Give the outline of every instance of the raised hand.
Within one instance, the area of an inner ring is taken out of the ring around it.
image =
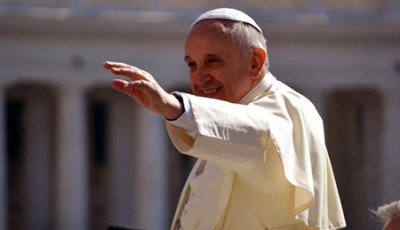
[[[127,95],[146,108],[163,116],[168,119],[175,119],[182,113],[183,107],[177,99],[176,97],[166,92],[158,83],[151,74],[141,69],[124,63],[107,61],[103,63],[103,67],[111,71],[113,74],[126,77],[130,80],[114,79],[112,80],[111,84],[113,88]]]

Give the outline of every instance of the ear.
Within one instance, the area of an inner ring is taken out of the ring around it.
[[[265,67],[265,63],[267,56],[267,54],[265,50],[261,48],[253,48],[252,52],[251,67],[250,73],[252,79],[259,79],[257,78],[262,77],[261,74]]]

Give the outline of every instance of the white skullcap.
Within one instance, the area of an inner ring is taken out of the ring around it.
[[[243,12],[235,9],[229,8],[219,8],[217,9],[211,10],[204,13],[194,21],[190,28],[191,29],[196,24],[201,21],[209,19],[220,19],[229,20],[246,23],[252,26],[256,29],[262,34],[262,30],[252,18]]]

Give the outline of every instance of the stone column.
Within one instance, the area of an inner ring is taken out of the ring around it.
[[[84,230],[88,228],[87,195],[88,195],[87,160],[86,146],[87,140],[86,130],[87,126],[86,119],[85,103],[83,93],[81,89],[66,85],[60,88],[59,100],[57,118],[57,136],[58,140],[57,145],[57,162],[56,166],[57,170],[56,189],[56,229],[61,230]]]
[[[137,151],[135,155],[136,182],[135,187],[136,200],[135,213],[140,227],[157,230],[167,229],[166,217],[167,209],[167,167],[167,149],[165,141],[165,124],[160,116],[141,108],[136,111],[137,125],[135,132],[135,139],[137,139]]]
[[[24,129],[23,138],[23,151],[25,156],[23,163],[23,173],[22,188],[24,211],[23,229],[51,229],[52,183],[53,176],[51,154],[52,139],[53,135],[52,130],[52,110],[51,95],[46,91],[41,88],[33,88],[28,91],[24,98],[25,103],[23,125]]]
[[[114,96],[108,101],[109,109],[109,139],[110,143],[108,152],[109,156],[109,219],[110,223],[118,225],[135,227],[134,218],[134,198],[135,194],[134,189],[133,173],[134,169],[133,160],[136,153],[134,149],[135,140],[134,113],[134,107],[132,101],[124,95],[118,93],[118,96]]]

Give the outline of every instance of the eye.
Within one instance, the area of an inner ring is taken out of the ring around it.
[[[190,72],[193,72],[196,68],[197,64],[196,63],[192,61],[189,61],[188,60],[187,65],[189,68]]]
[[[195,67],[196,65],[196,63],[194,62],[187,62],[188,67],[191,69]]]
[[[206,65],[210,67],[215,67],[219,66],[220,62],[220,59],[219,59],[215,57],[208,57],[205,62]]]
[[[218,60],[215,58],[208,58],[207,61],[208,64],[213,64],[217,62]]]

